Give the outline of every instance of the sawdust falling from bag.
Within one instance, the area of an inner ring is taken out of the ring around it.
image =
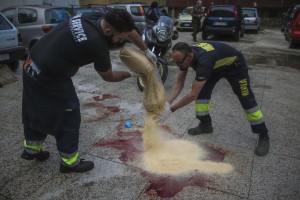
[[[221,174],[230,172],[233,168],[230,164],[207,161],[204,160],[206,156],[206,152],[196,144],[189,141],[167,137],[168,134],[161,128],[156,120],[156,117],[163,113],[166,99],[165,92],[163,84],[159,81],[155,75],[153,64],[139,51],[125,46],[120,52],[120,58],[130,70],[140,73],[144,75],[143,80],[145,85],[144,92],[144,101],[143,99],[144,106],[147,112],[147,117],[144,128],[142,129],[144,146],[143,161],[143,165],[144,169],[150,172],[160,174],[168,174],[177,175],[197,170],[201,172],[210,174],[213,173],[217,173]]]
[[[141,51],[128,47],[123,47],[120,52],[120,58],[126,65],[129,69],[137,73],[144,74],[140,77],[143,79],[144,87],[144,96],[143,103],[145,108],[148,113],[157,117],[157,116],[161,115],[164,110],[166,100],[164,86],[159,79],[161,78],[156,76],[157,69],[154,66],[144,55]]]

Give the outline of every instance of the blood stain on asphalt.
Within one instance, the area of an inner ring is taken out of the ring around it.
[[[162,175],[153,174],[146,171],[141,171],[141,175],[149,179],[149,184],[145,191],[148,196],[155,199],[159,197],[162,198],[169,198],[173,197],[178,193],[182,191],[184,187],[189,186],[206,187],[208,183],[212,183],[214,181],[208,179],[205,175],[196,170],[192,172],[184,174],[180,176]],[[96,143],[93,145],[100,147],[104,147],[116,149],[121,152],[118,158],[125,163],[136,160],[137,158],[141,158],[141,154],[143,153],[143,147],[142,134],[139,130],[131,131],[123,131],[123,122],[116,127],[118,139],[103,140]],[[230,152],[221,148],[208,145],[202,145],[208,153],[207,160],[216,161],[223,161],[225,157]]]
[[[208,145],[202,145],[204,149],[205,149],[207,153],[208,151],[208,156],[207,154],[208,159],[212,161],[219,162],[224,161],[224,158],[229,155],[230,151],[229,150],[225,150],[219,147],[216,147]]]
[[[95,146],[113,148],[118,150],[121,151],[121,156],[120,154],[119,159],[125,163],[129,161],[131,161],[135,160],[138,156],[142,154],[143,150],[141,133],[138,129],[134,131],[120,131],[116,134],[120,137],[120,139],[115,139],[100,141],[94,144]],[[121,138],[125,136],[127,138]]]
[[[173,197],[178,193],[182,191],[184,187],[189,186],[204,187],[209,183],[214,181],[209,180],[203,175],[196,172],[194,174],[193,172],[188,175],[176,176],[158,176],[150,175],[149,173],[143,172],[144,176],[146,176],[150,178],[148,187],[145,190],[145,192],[150,198],[157,199],[158,197],[163,198],[169,198]]]
[[[106,108],[111,112],[116,113],[116,112],[120,112],[120,108],[117,106],[107,106]]]
[[[118,98],[119,98],[119,96],[108,94],[104,94],[100,96],[95,96],[93,97],[94,101],[102,101],[107,99]]]
[[[119,106],[106,106],[101,103],[97,102],[100,101],[101,101],[105,99],[114,98],[119,98],[119,97],[108,94],[104,94],[100,100],[100,96],[97,96],[93,97],[93,98],[95,102],[91,102],[85,103],[82,105],[85,107],[93,108],[96,110],[97,116],[90,120],[88,121],[96,121],[106,119],[112,113],[116,113],[121,111],[119,110],[121,110]]]

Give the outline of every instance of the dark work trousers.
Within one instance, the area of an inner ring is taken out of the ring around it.
[[[226,78],[240,102],[245,112],[249,110],[250,111],[258,106],[253,93],[250,86],[250,80],[246,63],[244,57],[240,54],[238,61],[227,69],[222,70],[218,72],[213,72],[211,76],[207,80],[204,86],[198,96],[197,101],[201,102],[210,101],[212,92],[217,82],[222,78]],[[251,128],[253,133],[264,134],[268,132],[267,128],[263,119],[259,119],[257,123],[251,124],[250,122]],[[211,123],[211,118],[208,113],[197,117],[202,123]],[[259,108],[257,112],[261,112]]]
[[[62,78],[48,77],[41,72],[32,71],[30,66],[25,69],[24,65],[23,76],[23,89],[22,112],[22,119],[24,126],[24,136],[27,141],[39,142],[45,140],[48,134],[52,135],[56,138],[57,148],[60,154],[68,155],[78,151],[79,131],[81,119],[80,113],[79,102],[71,78]],[[30,62],[26,61],[29,65],[30,65]]]
[[[198,19],[194,19],[192,23],[193,29],[193,34],[192,34],[194,39],[196,39],[197,32],[198,34],[201,30],[201,18]]]

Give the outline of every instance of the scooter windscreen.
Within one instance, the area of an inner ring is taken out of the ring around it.
[[[154,27],[153,26],[153,31],[156,35],[157,39],[161,42],[163,42],[171,38],[172,37],[173,27],[173,23],[174,23],[173,19],[167,16],[160,16],[159,20],[158,21]]]

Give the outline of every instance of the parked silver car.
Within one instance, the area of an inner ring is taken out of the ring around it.
[[[69,18],[73,15],[69,9],[69,8],[62,7],[44,6],[12,6],[14,7],[9,7],[2,10],[3,15],[7,17],[18,29],[22,37],[23,41],[23,45],[26,49],[28,51],[34,44],[37,41],[54,27],[60,22]]]
[[[20,34],[18,32],[17,28],[6,18],[0,12],[0,64],[7,64],[10,68],[12,71],[16,71],[19,66],[19,59],[21,59],[24,55],[24,47],[21,46],[22,42]]]
[[[242,10],[244,18],[245,24],[245,30],[253,30],[257,33],[260,29],[261,23],[261,18],[259,13],[257,9],[258,8],[248,7],[243,7]]]
[[[151,21],[147,18],[147,14],[150,8],[151,7],[144,3],[114,3],[116,4],[111,4],[107,5],[107,7],[117,9],[121,9],[126,11],[131,15],[140,34],[142,34],[145,29],[150,22]]]

